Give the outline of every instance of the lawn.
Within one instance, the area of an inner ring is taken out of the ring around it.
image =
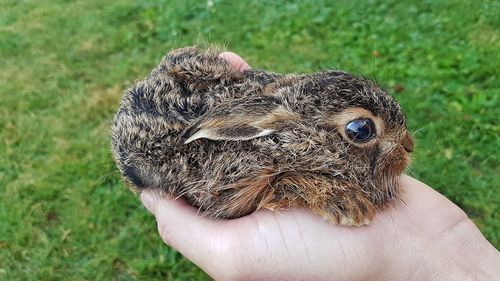
[[[201,280],[209,278],[178,253],[164,245],[158,237],[154,221],[135,196],[124,187],[111,157],[109,141],[110,122],[118,105],[122,90],[148,73],[169,49],[201,42],[221,44],[247,58],[253,67],[280,72],[310,72],[322,69],[337,68],[371,77],[394,94],[404,107],[417,144],[410,174],[432,186],[464,209],[494,246],[500,248],[500,16],[500,1],[334,1],[236,1],[135,1],[1,0],[0,5],[0,194],[0,280]]]

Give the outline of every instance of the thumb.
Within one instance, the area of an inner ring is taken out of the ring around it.
[[[232,52],[224,52],[220,54],[219,53],[219,57],[224,59],[233,67],[238,70],[242,71],[250,69],[250,67],[241,57],[236,54]]]

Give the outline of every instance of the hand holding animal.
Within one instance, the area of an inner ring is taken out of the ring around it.
[[[398,197],[400,176],[408,166],[413,148],[413,140],[407,129],[405,116],[396,100],[370,80],[341,71],[324,71],[312,74],[280,74],[256,70],[237,70],[219,56],[219,52],[210,49],[184,48],[171,51],[147,77],[126,90],[112,126],[112,151],[117,164],[125,180],[136,190],[154,190],[160,196],[183,197],[204,215],[224,219],[238,218],[263,208],[275,210],[304,207],[334,223],[349,225],[361,225],[369,223],[377,211],[386,208]]]

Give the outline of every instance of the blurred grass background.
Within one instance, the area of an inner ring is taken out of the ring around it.
[[[384,86],[400,100],[408,115],[410,129],[414,131],[417,145],[411,174],[432,186],[463,208],[496,247],[500,248],[500,82],[500,1],[335,1],[228,1],[158,0],[139,3],[131,1],[0,0],[0,182],[0,280],[190,280],[209,279],[202,272],[177,253],[163,245],[158,236],[153,218],[142,208],[137,198],[123,187],[111,157],[109,145],[109,127],[123,89],[147,74],[168,50],[202,41],[221,44],[247,59],[253,67],[279,72],[309,72],[330,68],[337,68],[371,77]]]

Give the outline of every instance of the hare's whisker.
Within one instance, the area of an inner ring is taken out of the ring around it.
[[[420,128],[413,131],[412,134],[414,134],[418,133],[423,130],[427,128],[429,125],[425,125],[427,126],[424,126]]]

